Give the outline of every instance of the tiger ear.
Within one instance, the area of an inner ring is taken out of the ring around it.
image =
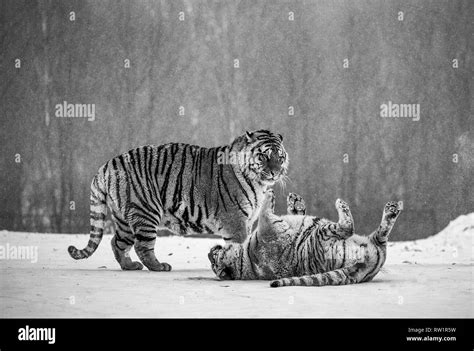
[[[278,136],[281,142],[283,141],[283,136],[280,134],[278,134]]]
[[[254,134],[253,132],[246,131],[246,135],[248,142],[252,142],[254,139],[253,140]]]

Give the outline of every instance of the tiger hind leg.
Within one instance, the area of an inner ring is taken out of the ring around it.
[[[134,243],[133,234],[128,226],[128,224],[118,219],[117,217],[113,216],[113,220],[115,225],[115,234],[111,241],[112,250],[115,258],[119,264],[122,270],[139,270],[143,269],[143,265],[139,262],[131,260],[129,253]]]
[[[370,237],[373,238],[378,245],[386,245],[387,241],[388,241],[388,237],[401,211],[401,206],[398,202],[392,201],[385,205],[383,213],[381,222],[379,228],[373,233],[372,233]]]
[[[135,234],[135,243],[134,245],[135,251],[143,264],[151,271],[169,271],[173,268],[168,263],[162,262],[160,263],[156,257],[154,252],[154,248],[156,240],[156,233],[153,237],[149,235],[145,236],[140,234]]]
[[[293,193],[289,193],[288,197],[287,198],[287,211],[289,215],[305,215],[306,213],[306,207],[305,203],[303,199],[300,195]]]
[[[358,263],[353,266],[339,269],[327,272],[299,277],[286,278],[275,280],[270,283],[270,287],[299,286],[315,286],[338,285],[347,285],[361,282],[367,267],[365,263]]]
[[[154,212],[149,211],[145,212],[136,205],[132,205],[131,208],[126,217],[129,221],[129,224],[135,237],[134,246],[135,251],[141,262],[151,271],[171,271],[171,266],[167,263],[160,263],[156,257],[154,252],[154,248],[156,240],[157,229],[161,220],[162,213]]]

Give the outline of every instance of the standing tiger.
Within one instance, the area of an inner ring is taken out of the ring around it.
[[[219,245],[212,248],[208,256],[214,272],[221,279],[232,279],[251,280],[255,279],[272,280],[270,287],[341,285],[371,281],[384,264],[386,257],[386,245],[389,234],[400,212],[398,202],[388,202],[384,208],[381,224],[378,229],[368,236],[353,235],[353,220],[349,207],[345,202],[338,199],[336,203],[339,219],[337,223],[315,217],[307,216],[303,199],[295,194],[288,195],[288,215],[279,217],[273,213],[274,203],[273,191],[269,189],[266,193],[259,217],[257,229],[246,240],[243,244],[231,244],[223,248]]]
[[[282,143],[282,136],[265,130],[259,130],[237,137],[230,145],[208,148],[179,143],[172,143],[159,146],[149,145],[133,149],[110,160],[100,167],[91,184],[90,207],[90,238],[87,247],[81,251],[71,245],[67,250],[73,259],[83,259],[93,254],[102,239],[104,224],[108,206],[115,228],[115,234],[111,241],[114,256],[123,270],[141,270],[144,264],[151,271],[170,271],[171,265],[157,260],[154,251],[157,229],[166,228],[177,234],[217,234],[230,241],[240,243],[244,241],[258,215],[266,190],[276,182],[283,181],[286,176],[288,164],[288,157]],[[133,245],[141,263],[132,261],[128,253]]]

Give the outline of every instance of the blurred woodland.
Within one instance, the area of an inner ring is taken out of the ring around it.
[[[470,0],[408,1],[331,0],[317,1],[256,0],[252,1],[127,1],[39,1],[1,0],[0,5],[0,78],[0,229],[35,232],[87,233],[89,229],[89,194],[91,178],[106,160],[139,145],[184,142],[210,147],[225,144],[247,130],[266,128],[282,134],[290,159],[289,181],[285,189],[277,188],[277,212],[286,212],[286,195],[290,190],[305,196],[309,214],[337,219],[334,201],[340,196],[352,206],[357,233],[367,234],[378,226],[384,204],[390,200],[403,201],[404,210],[390,239],[395,240],[416,239],[435,234],[457,216],[474,211],[474,158],[473,85],[474,2]],[[420,105],[420,120],[380,117],[380,105],[389,102]],[[95,104],[95,120],[55,117],[55,105],[64,103]]]

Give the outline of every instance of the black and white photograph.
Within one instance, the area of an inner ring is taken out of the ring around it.
[[[473,319],[474,157],[474,2],[470,0],[116,0],[0,0],[0,110],[0,318],[4,320],[33,319],[199,318],[270,319]],[[402,335],[416,344],[420,334],[447,347],[456,341],[456,333],[445,327],[442,334],[425,327],[422,333],[413,328]],[[18,341],[54,343],[54,333],[34,329],[31,325],[18,329]]]

